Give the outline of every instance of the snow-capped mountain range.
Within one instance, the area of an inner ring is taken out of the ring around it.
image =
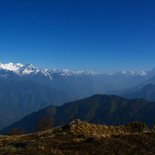
[[[66,69],[44,69],[35,67],[31,64],[26,64],[26,65],[19,63],[15,63],[17,64],[12,63],[4,64],[0,63],[0,70],[4,70],[13,72],[21,76],[24,75],[32,75],[41,74],[47,77],[51,77],[49,78],[52,79],[52,75],[54,74],[58,74],[62,76],[66,76],[81,75],[111,75],[116,75],[133,76],[146,76],[151,72],[147,71],[122,71],[114,73],[108,74],[97,73],[92,71],[87,70],[75,71],[70,70]]]
[[[89,75],[95,75],[96,73],[92,71],[85,70],[79,71],[73,71],[66,69],[61,69],[63,70],[57,69],[44,69],[35,67],[31,64],[26,64],[26,65],[19,63],[15,63],[17,64],[12,63],[4,64],[0,63],[0,70],[3,70],[10,71],[22,76],[23,75],[30,75],[30,74],[32,75],[41,74],[45,76],[49,76],[51,78],[52,75],[54,74],[58,74],[63,76],[80,75],[84,75],[82,74]]]

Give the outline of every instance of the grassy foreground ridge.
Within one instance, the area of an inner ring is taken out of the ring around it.
[[[105,155],[154,155],[155,153],[155,134],[152,130],[148,130],[146,126],[142,123],[135,122],[129,124],[125,126],[111,126],[90,124],[86,122],[83,122],[79,120],[75,120],[64,126],[26,135],[20,135],[0,136],[0,153],[6,155],[35,155],[33,154],[42,155],[74,155],[72,154],[79,155],[98,155],[96,154]]]

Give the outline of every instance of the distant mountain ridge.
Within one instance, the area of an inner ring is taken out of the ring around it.
[[[119,125],[126,124],[130,122],[137,121],[143,122],[149,124],[147,125],[152,126],[155,122],[155,115],[154,111],[155,107],[155,103],[152,102],[152,103],[142,99],[129,100],[121,97],[110,95],[96,95],[91,97],[73,102],[68,103],[58,107],[54,106],[50,106],[40,111],[31,114],[31,115],[27,116],[20,121],[13,124],[7,128],[6,128],[1,132],[3,133],[7,133],[11,131],[11,129],[16,128],[17,130],[21,130],[27,132],[33,132],[37,130],[37,126],[39,121],[43,119],[48,120],[49,120],[53,127],[60,126],[65,124],[75,119],[78,119],[92,123],[98,124]]]
[[[35,67],[31,64],[26,64],[26,65],[19,63],[15,64],[11,63],[5,64],[0,63],[0,78],[3,79],[11,79],[15,80],[19,79],[30,80],[36,83],[37,83],[49,86],[56,89],[60,89],[60,83],[61,85],[61,89],[66,92],[66,87],[71,87],[71,89],[77,92],[77,88],[83,86],[85,90],[89,92],[88,89],[93,92],[92,93],[88,93],[87,97],[88,96],[99,93],[104,93],[108,91],[115,90],[125,89],[130,87],[130,88],[142,83],[143,83],[151,78],[155,75],[154,69],[151,71],[122,71],[110,74],[98,73],[91,71],[88,70],[74,71],[66,69],[44,69]],[[90,82],[91,86],[87,85],[88,81]],[[81,98],[85,97],[87,96],[81,96]]]
[[[45,75],[45,76],[55,74],[59,74],[64,76],[79,75],[83,74],[88,75],[95,75],[99,74],[102,75],[100,74],[109,75],[118,75],[135,76],[146,76],[151,72],[147,71],[122,71],[114,73],[108,74],[101,73],[97,73],[92,71],[86,70],[77,71],[73,71],[66,69],[46,69],[34,67],[32,64],[27,64],[25,65],[21,63],[15,63],[17,64],[12,63],[4,64],[0,63],[0,70],[4,70],[11,71],[18,74],[19,75],[34,74],[41,73]]]
[[[0,70],[12,71],[13,72],[19,75],[21,75],[36,74],[40,73],[44,75],[45,76],[49,76],[51,79],[51,75],[56,74],[58,74],[64,76],[81,75],[81,74],[90,75],[95,75],[96,73],[92,71],[85,70],[77,71],[73,71],[66,69],[61,69],[63,70],[57,69],[46,69],[34,67],[32,64],[26,64],[26,65],[19,63],[14,64],[12,63],[4,64],[0,63]]]

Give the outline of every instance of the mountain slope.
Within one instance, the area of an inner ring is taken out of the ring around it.
[[[131,99],[136,98],[143,98],[149,101],[155,101],[155,85],[153,84],[149,84],[147,85],[146,85],[140,89],[139,90],[124,94],[123,96]]]
[[[103,124],[118,125],[125,124],[129,122],[136,121],[141,121],[146,123],[150,126],[154,124],[155,122],[155,115],[154,111],[155,107],[155,103],[150,103],[145,100],[129,100],[116,96],[98,95],[97,95],[81,100],[68,103],[58,107],[52,106],[50,106],[38,112],[32,114],[26,117],[20,121],[15,123],[9,127],[4,129],[1,133],[6,133],[11,131],[11,129],[15,128],[19,130],[22,130],[26,132],[33,132],[37,130],[38,126],[38,124],[42,119],[47,120],[51,127],[59,126],[67,123],[73,120],[78,118],[82,120],[87,121],[91,123]]]
[[[61,104],[65,101],[69,101],[69,97],[62,91],[51,88],[47,86],[42,86],[33,82],[29,81],[16,81],[4,80],[0,80],[0,123],[0,129],[7,126],[15,121],[16,121],[29,114],[35,111],[37,111],[51,104]]]

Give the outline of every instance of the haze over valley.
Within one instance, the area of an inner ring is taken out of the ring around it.
[[[82,71],[76,71],[53,69],[44,69],[35,67],[31,64],[24,65],[20,63],[16,64],[11,63],[5,64],[0,63],[0,79],[1,87],[0,98],[1,106],[0,110],[3,117],[1,117],[1,124],[0,129],[6,127],[12,123],[19,120],[25,116],[48,106],[53,105],[57,106],[69,102],[85,98],[91,96],[95,94],[109,94],[121,96],[130,99],[142,98],[147,100],[151,102],[155,101],[154,95],[155,89],[155,83],[154,79],[155,75],[154,69],[149,71],[142,71],[138,72],[134,71],[122,71],[110,74],[105,74],[97,73],[90,71],[86,70]]]

